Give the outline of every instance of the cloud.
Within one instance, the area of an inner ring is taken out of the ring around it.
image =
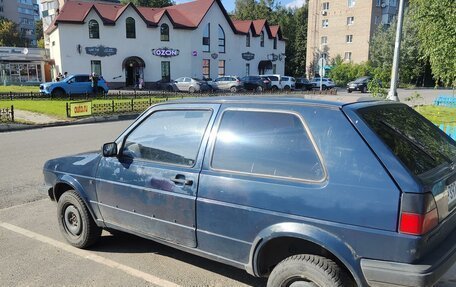
[[[299,8],[306,4],[306,0],[295,0],[285,5],[287,9],[288,8]]]

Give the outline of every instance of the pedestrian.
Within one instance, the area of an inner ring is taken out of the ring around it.
[[[98,90],[98,81],[99,79],[95,72],[93,72],[90,78],[91,82],[92,90],[93,94],[96,95]]]
[[[64,72],[63,77],[63,78],[67,78],[68,77],[68,73],[66,72]]]
[[[139,90],[142,90],[144,86],[144,81],[142,77],[140,77],[139,80],[139,85],[138,83],[139,87]]]
[[[59,73],[56,79],[57,82],[63,79],[63,77],[61,73]]]

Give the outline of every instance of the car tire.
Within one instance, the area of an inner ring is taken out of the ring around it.
[[[361,91],[362,93],[366,93],[367,92],[367,88],[368,87],[364,86]]]
[[[105,92],[105,91],[102,87],[98,87],[97,90],[97,95],[96,96],[100,95],[100,96],[104,94]]]
[[[189,93],[194,93],[195,92],[195,88],[193,87],[189,87]]]
[[[168,86],[167,89],[168,92],[173,92],[174,90],[172,86]]]
[[[237,87],[234,86],[230,88],[230,92],[235,93],[238,91]]]
[[[68,190],[58,199],[57,210],[59,228],[66,240],[72,245],[79,248],[86,248],[94,244],[100,237],[102,229],[96,225],[87,207],[79,195],[73,190]]]
[[[327,86],[326,85],[322,85],[322,90],[327,90]]]
[[[270,275],[267,282],[267,287],[290,287],[294,286],[325,287],[339,287],[352,286],[344,270],[341,268],[333,261],[324,257],[313,255],[302,254],[289,257],[280,262],[273,270]]]
[[[288,86],[286,86],[283,88],[285,92],[286,91],[290,91],[291,90],[290,86],[286,85]]]
[[[55,98],[60,98],[64,97],[66,93],[65,92],[64,90],[60,88],[58,88],[54,89],[51,93],[51,96]]]
[[[262,90],[264,90],[262,86],[257,86],[256,90],[255,88],[256,92],[260,92],[260,93],[264,91]]]
[[[278,89],[278,87],[276,86],[272,86],[271,90],[272,92],[276,92]]]
[[[348,89],[347,90],[348,93],[352,93],[352,90]]]

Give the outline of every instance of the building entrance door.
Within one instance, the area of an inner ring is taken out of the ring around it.
[[[134,57],[129,57],[124,60],[122,66],[122,67],[125,71],[125,86],[128,87],[138,87],[139,80],[141,77],[144,81],[144,71],[145,65],[144,60],[139,57],[133,56]]]

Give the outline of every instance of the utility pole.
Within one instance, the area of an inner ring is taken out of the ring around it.
[[[390,88],[387,99],[395,101],[399,101],[397,93],[398,71],[400,52],[400,46],[402,35],[403,18],[404,6],[404,0],[399,0],[399,5],[397,25],[394,53],[393,63],[391,75],[391,79]]]

